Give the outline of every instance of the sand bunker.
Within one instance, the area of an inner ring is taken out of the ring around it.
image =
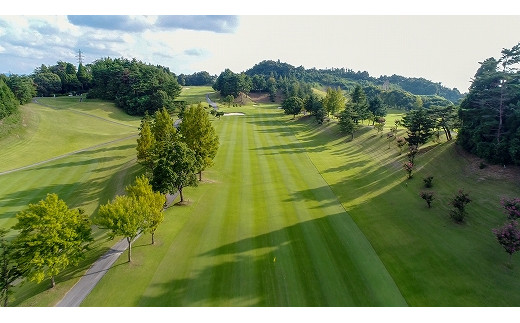
[[[246,114],[243,113],[238,112],[234,113],[226,113],[222,116],[242,116]]]

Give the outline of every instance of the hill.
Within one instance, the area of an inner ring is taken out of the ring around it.
[[[289,64],[278,61],[264,60],[244,72],[249,76],[260,75],[267,77],[273,76],[276,79],[282,77],[310,83],[316,83],[325,86],[335,87],[339,86],[345,89],[352,89],[358,82],[366,86],[372,86],[389,89],[396,89],[405,91],[415,95],[428,96],[437,96],[442,97],[454,103],[458,102],[463,96],[457,89],[450,89],[444,86],[440,83],[436,83],[422,78],[409,78],[397,75],[387,76],[381,76],[378,78],[371,77],[367,71],[355,72],[349,69],[343,68],[319,69],[314,68],[306,69],[303,66],[295,67]]]

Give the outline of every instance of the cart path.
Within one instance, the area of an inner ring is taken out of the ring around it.
[[[216,110],[218,110],[218,107],[216,103],[212,101],[209,97],[209,93],[206,94],[206,99],[209,105],[210,105]]]
[[[0,176],[8,174],[37,166],[44,164],[70,156],[76,154],[94,149],[105,146],[122,141],[139,136],[136,134],[122,138],[106,142],[96,145],[78,150],[45,160],[35,163],[17,168],[6,171],[0,172]]]
[[[119,257],[128,247],[128,243],[126,238],[123,238],[95,262],[73,287],[66,293],[62,300],[57,303],[55,307],[78,307],[112,266]],[[179,195],[178,192],[174,194],[169,194],[165,197],[167,198],[165,209],[169,207]],[[135,241],[140,235],[133,240]]]

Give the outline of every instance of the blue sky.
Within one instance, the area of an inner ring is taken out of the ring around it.
[[[509,48],[520,42],[520,16],[483,16],[478,14],[494,14],[493,9],[478,1],[470,8],[453,6],[453,1],[437,1],[425,7],[416,7],[412,1],[385,2],[365,1],[363,7],[337,7],[341,2],[320,2],[326,10],[306,7],[304,1],[299,9],[287,8],[272,0],[254,3],[256,7],[248,7],[242,2],[198,2],[204,10],[174,5],[169,7],[153,6],[155,0],[143,2],[152,4],[145,8],[118,8],[113,2],[94,0],[89,2],[89,8],[104,4],[109,8],[101,12],[90,12],[82,7],[69,7],[70,2],[58,1],[61,6],[52,6],[48,1],[34,6],[22,4],[8,15],[0,14],[0,73],[28,74],[42,64],[51,65],[60,60],[77,63],[78,50],[82,51],[85,64],[106,56],[132,58],[169,67],[175,73],[191,73],[204,70],[217,75],[227,67],[238,73],[265,59],[280,60],[296,66],[311,68],[343,67],[368,72],[373,76],[398,74],[413,77],[423,77],[450,87],[456,87],[463,92],[467,89],[480,61],[492,56],[499,57],[501,48]],[[507,13],[513,13],[518,6],[514,2],[508,7],[506,3],[500,8],[507,8]]]

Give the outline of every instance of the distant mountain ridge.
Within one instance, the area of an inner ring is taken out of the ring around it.
[[[272,76],[276,79],[280,77],[285,78],[294,78],[297,80],[312,83],[318,83],[324,86],[331,86],[335,87],[339,86],[347,90],[354,88],[355,84],[359,84],[366,86],[374,85],[380,87],[386,87],[394,89],[401,89],[414,95],[429,96],[440,96],[454,103],[458,102],[464,95],[459,92],[456,88],[451,89],[444,86],[440,83],[436,83],[423,78],[411,78],[398,75],[374,77],[370,76],[368,72],[356,72],[350,69],[343,68],[317,69],[316,68],[306,69],[302,66],[296,67],[284,62],[269,60],[264,60],[245,71],[245,74],[252,76],[256,74],[263,75],[267,77]]]

